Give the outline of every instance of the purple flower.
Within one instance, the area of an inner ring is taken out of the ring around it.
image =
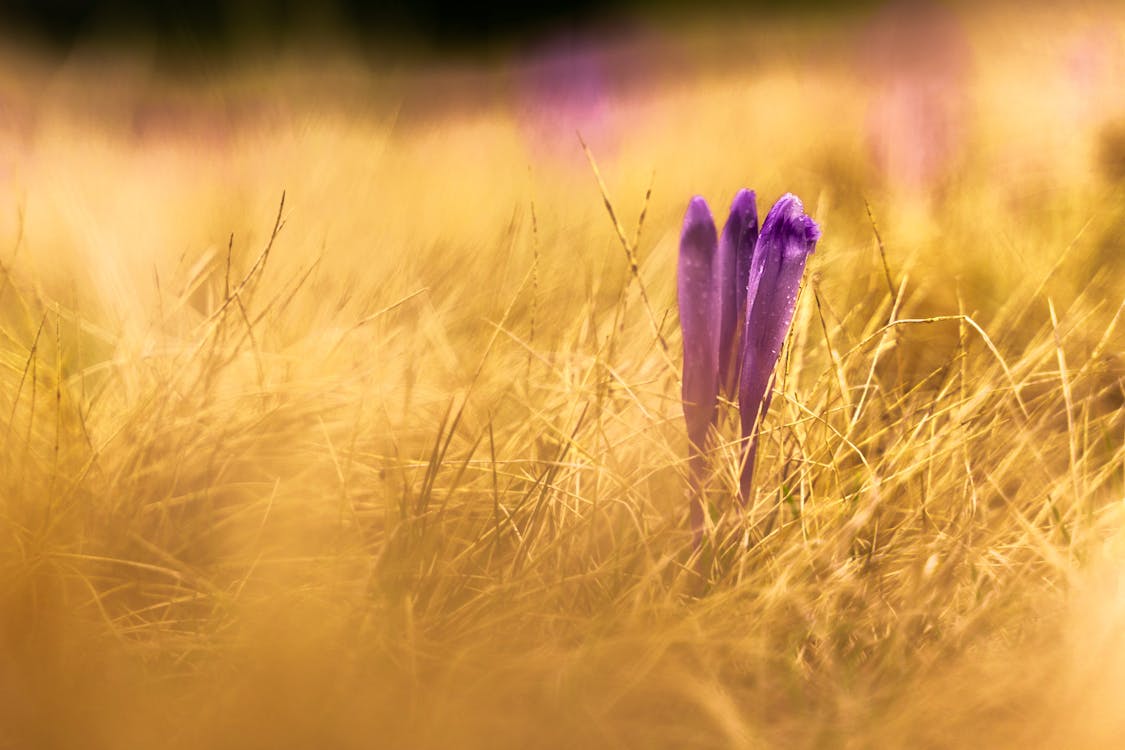
[[[734,197],[728,218],[719,241],[716,273],[721,305],[719,366],[721,392],[731,402],[735,398],[738,379],[738,369],[741,355],[739,346],[744,322],[748,280],[758,231],[758,222],[755,192],[744,188]]]
[[[771,209],[764,222],[754,250],[748,285],[739,390],[739,403],[742,436],[747,442],[740,485],[743,503],[749,500],[757,443],[756,426],[768,409],[770,402],[770,382],[791,323],[806,262],[820,236],[820,230],[814,221],[804,213],[801,201],[793,194],[785,194]]]
[[[683,339],[683,354],[682,403],[690,443],[692,479],[697,488],[702,480],[704,464],[702,454],[710,426],[714,419],[719,388],[719,362],[721,294],[715,282],[716,274],[717,237],[712,215],[704,199],[696,196],[689,204],[683,225],[678,266],[678,301]]]
[[[793,315],[796,298],[806,261],[820,235],[818,227],[803,211],[800,200],[788,193],[770,210],[759,236],[755,192],[742,189],[735,197],[721,238],[717,238],[714,220],[704,199],[697,196],[690,201],[683,223],[678,270],[678,299],[684,351],[682,400],[690,447],[690,466],[692,491],[691,521],[696,542],[701,538],[703,515],[704,452],[710,427],[716,422],[719,392],[733,400],[737,383],[745,463],[740,485],[743,500],[749,497],[756,446],[756,425],[769,406],[769,383]]]

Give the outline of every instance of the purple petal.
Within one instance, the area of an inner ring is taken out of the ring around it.
[[[696,450],[702,450],[715,412],[718,391],[719,299],[714,280],[714,270],[717,247],[716,231],[711,213],[704,199],[697,196],[689,203],[682,229],[678,267],[678,301],[683,341],[683,406],[689,439]]]
[[[787,193],[771,209],[764,222],[755,248],[747,293],[747,308],[742,350],[743,360],[739,386],[739,396],[742,436],[747,442],[741,484],[743,502],[748,501],[757,444],[756,426],[768,409],[770,400],[770,382],[791,323],[806,262],[820,236],[820,230],[812,219],[805,215],[800,199]]]
[[[758,225],[755,192],[744,189],[738,192],[732,203],[728,219],[720,237],[716,267],[717,285],[720,291],[720,306],[721,310],[719,367],[721,391],[726,398],[733,400],[737,386],[741,331],[745,315],[745,301],[750,267],[758,231]]]

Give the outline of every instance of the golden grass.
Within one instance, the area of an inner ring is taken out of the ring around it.
[[[0,747],[1112,747],[1125,740],[1117,696],[1125,685],[1123,342],[1122,189],[1099,169],[1097,141],[1123,103],[1113,84],[1080,98],[1056,65],[1091,26],[1120,29],[1122,19],[1024,13],[1018,32],[994,33],[1013,16],[983,10],[961,17],[973,55],[960,145],[934,191],[921,194],[871,166],[864,121],[878,87],[838,56],[861,31],[853,26],[694,32],[657,46],[681,62],[608,103],[608,133],[589,139],[638,273],[634,275],[576,139],[542,145],[520,114],[509,68],[483,68],[449,85],[445,74],[326,66],[328,83],[312,85],[299,64],[174,84],[140,65],[79,57],[60,70],[11,58],[0,224]],[[703,192],[717,211],[744,184],[768,202],[787,189],[801,194],[822,228],[763,435],[756,496],[745,517],[729,510],[739,457],[729,417],[719,444],[701,581],[689,542],[673,287],[678,224],[688,196]],[[717,38],[771,53],[728,69],[703,50]],[[428,95],[465,86],[482,93],[442,110]]]

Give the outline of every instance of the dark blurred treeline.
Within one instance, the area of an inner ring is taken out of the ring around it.
[[[379,0],[365,3],[358,0],[128,0],[0,0],[0,18],[9,29],[36,36],[40,42],[64,46],[90,34],[122,39],[155,37],[171,43],[187,36],[220,50],[225,44],[237,44],[245,36],[286,38],[299,36],[331,23],[362,35],[405,31],[422,35],[465,37],[488,31],[510,31],[538,21],[549,22],[561,16],[581,16],[589,13],[592,1],[564,2],[560,0],[538,0],[520,5],[473,2],[453,3],[431,0]]]
[[[627,19],[641,13],[682,12],[684,5],[670,0],[461,0],[165,0],[0,0],[0,33],[59,53],[88,40],[127,44],[131,42],[155,43],[169,55],[185,53],[221,56],[241,51],[249,45],[280,46],[312,39],[345,38],[358,43],[370,42],[425,49],[483,51],[550,31]],[[839,6],[827,0],[799,0],[781,4],[764,0],[698,0],[690,4],[692,13],[795,12]]]

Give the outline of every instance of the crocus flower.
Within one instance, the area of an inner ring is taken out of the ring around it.
[[[755,192],[744,189],[739,191],[732,203],[728,218],[719,241],[716,272],[721,305],[720,330],[720,390],[728,400],[733,401],[736,394],[740,356],[740,343],[744,321],[747,290],[751,262],[758,233],[758,222]]]
[[[716,420],[716,405],[720,392],[732,400],[737,386],[744,451],[744,467],[740,483],[743,500],[748,499],[756,449],[756,425],[769,406],[769,382],[792,318],[798,289],[808,255],[812,251],[820,232],[795,196],[786,194],[771,210],[759,236],[755,194],[747,189],[736,194],[721,239],[716,237],[715,223],[705,200],[697,195],[689,204],[682,228],[678,273],[678,299],[684,351],[682,400],[690,447],[690,465],[692,492],[691,520],[696,542],[701,538],[703,514],[704,451],[709,430]]]
[[[758,228],[755,192],[743,189],[735,196],[720,239],[716,237],[715,223],[705,200],[697,195],[689,204],[682,229],[678,274],[678,299],[684,348],[682,400],[690,445],[690,479],[692,491],[691,522],[697,544],[701,536],[703,525],[703,486],[706,468],[704,450],[708,434],[717,417],[716,404],[720,393],[730,400],[735,399],[741,358],[740,339],[744,323],[747,291]]]
[[[801,201],[793,194],[785,194],[771,209],[764,222],[754,250],[748,285],[739,387],[739,406],[745,450],[740,486],[743,503],[749,500],[757,445],[756,426],[768,409],[770,402],[770,382],[791,323],[806,262],[820,236],[820,230],[814,221],[804,213]]]
[[[683,341],[682,401],[689,442],[691,482],[693,491],[693,500],[691,510],[693,530],[698,534],[702,528],[702,499],[700,495],[705,467],[703,453],[709,429],[714,419],[719,388],[720,311],[721,307],[720,292],[716,284],[717,237],[712,215],[704,199],[697,196],[690,201],[683,224],[678,265],[678,302]]]

